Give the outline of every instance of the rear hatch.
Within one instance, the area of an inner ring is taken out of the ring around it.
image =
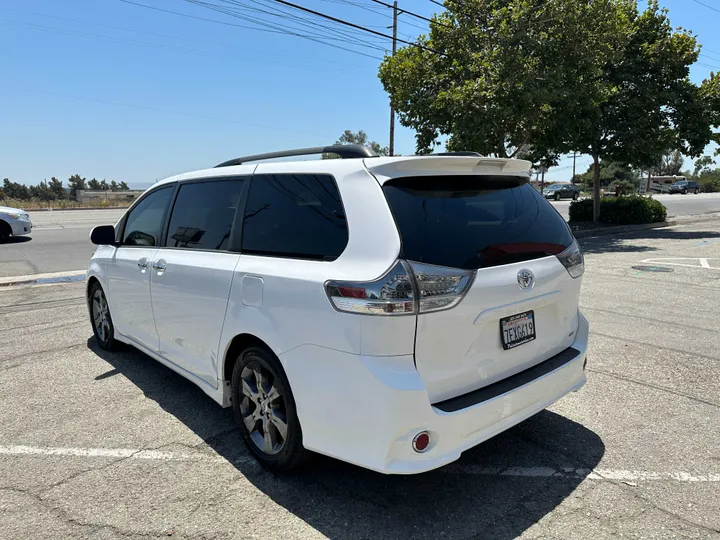
[[[423,312],[422,306],[417,316],[415,355],[416,366],[428,390],[433,403],[461,395],[523,371],[557,354],[571,345],[578,326],[578,305],[582,257],[565,221],[522,176],[484,174],[436,174],[383,179],[383,190],[396,222],[402,241],[401,259],[407,260],[417,279],[422,279],[415,268],[441,267],[466,270],[472,279],[461,300],[446,309]]]

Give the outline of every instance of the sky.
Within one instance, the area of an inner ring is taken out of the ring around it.
[[[0,177],[31,185],[54,176],[64,181],[73,174],[143,187],[172,174],[209,167],[236,156],[292,148],[332,144],[346,129],[366,131],[370,139],[388,145],[389,101],[377,77],[378,64],[392,43],[386,38],[348,29],[342,37],[331,32],[339,26],[307,14],[307,18],[324,25],[310,39],[277,32],[277,27],[262,26],[245,18],[272,20],[274,24],[292,24],[284,10],[280,17],[247,9],[252,8],[279,13],[267,0],[203,0],[233,9],[243,19],[200,6],[201,0],[0,0]],[[720,0],[660,0],[670,11],[671,23],[693,31],[704,48],[698,63],[691,68],[691,77],[696,83],[720,68]],[[293,0],[300,5],[388,34],[393,11],[371,0]],[[399,39],[411,40],[427,30],[427,22],[403,13],[399,18]],[[415,153],[414,132],[396,123],[396,153]],[[398,5],[427,18],[441,8],[428,0],[399,0]],[[569,180],[573,170],[571,156],[547,173],[546,181]],[[576,158],[577,172],[584,172],[591,161],[586,155]]]

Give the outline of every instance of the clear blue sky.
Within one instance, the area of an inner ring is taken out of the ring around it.
[[[334,44],[376,57],[372,58],[290,35],[214,23],[155,10],[117,0],[0,0],[0,177],[31,184],[54,175],[64,181],[72,174],[125,181],[132,185],[147,184],[176,173],[210,166],[227,159],[247,153],[332,143],[346,129],[365,130],[372,139],[387,145],[389,116],[387,98],[376,76],[379,60],[390,41],[351,31],[340,39],[360,38],[373,48],[335,39]],[[692,78],[698,82],[713,69],[720,70],[720,14],[690,0],[664,0],[674,25],[692,29],[706,48],[700,64],[692,68]],[[387,33],[392,11],[368,0],[294,0],[299,4]],[[131,0],[139,4],[236,25],[257,27],[255,23],[210,10],[185,0]],[[400,38],[412,39],[426,27],[426,22],[405,15],[400,16]],[[414,153],[414,133],[397,125],[396,152],[404,154]],[[428,0],[399,0],[399,6],[429,17],[438,7]],[[548,180],[567,180],[571,173],[571,158],[549,173]],[[291,21],[236,7],[241,17],[260,17],[286,25]],[[266,11],[270,2],[259,0],[231,0]],[[577,163],[578,171],[586,170],[588,159],[582,156]],[[315,29],[323,40],[332,36],[329,29]],[[207,0],[214,4],[231,6],[229,0]],[[718,0],[703,0],[719,10]]]

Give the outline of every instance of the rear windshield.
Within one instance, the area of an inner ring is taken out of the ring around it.
[[[402,257],[414,261],[457,268],[474,269],[513,263],[560,253],[573,242],[573,238],[565,221],[552,206],[523,178],[492,176],[432,176],[395,179],[384,184],[383,189],[399,229],[402,242]]]

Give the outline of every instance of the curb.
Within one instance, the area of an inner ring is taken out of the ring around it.
[[[585,238],[615,234],[626,233],[645,230],[674,226],[678,224],[676,221],[668,221],[664,222],[646,224],[619,226],[613,226],[589,230],[573,232],[574,238]]]
[[[27,212],[38,212],[55,211],[59,212],[70,211],[93,210],[126,210],[130,206],[105,206],[103,207],[82,207],[60,208],[51,208],[23,209]]]

